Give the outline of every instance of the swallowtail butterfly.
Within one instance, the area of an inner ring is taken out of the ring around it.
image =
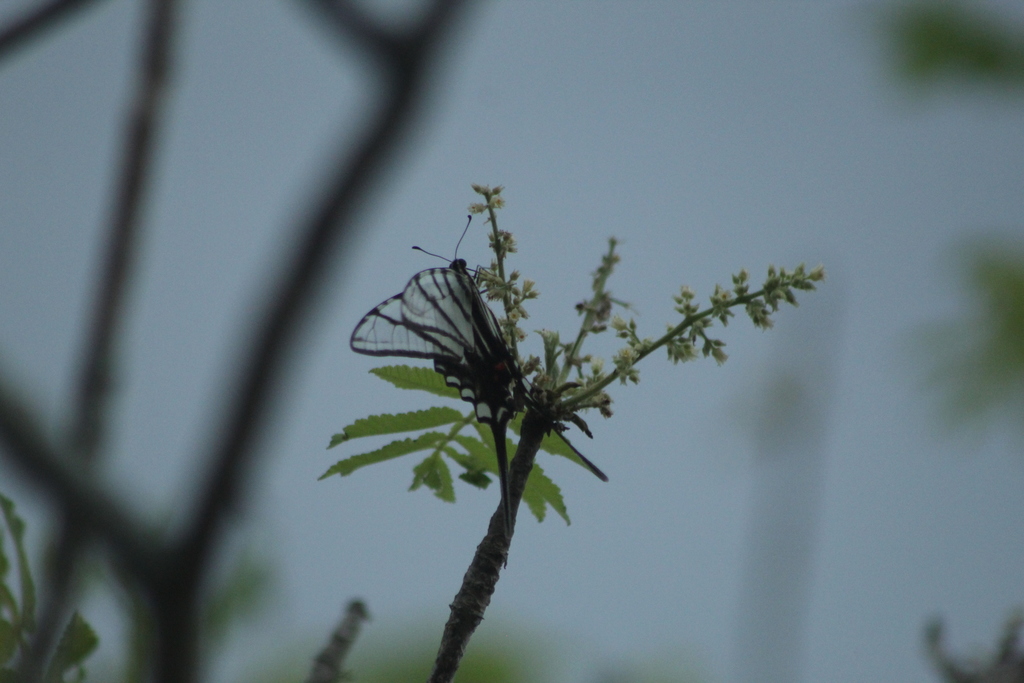
[[[502,336],[496,318],[482,297],[463,260],[457,258],[449,267],[427,269],[414,275],[401,293],[384,301],[363,317],[351,335],[350,346],[354,352],[376,356],[397,356],[432,360],[436,371],[444,377],[446,384],[459,390],[462,399],[472,403],[478,421],[491,427],[496,449],[506,534],[511,537],[511,512],[508,492],[506,430],[509,421],[517,410],[516,396],[523,392],[523,376]]]

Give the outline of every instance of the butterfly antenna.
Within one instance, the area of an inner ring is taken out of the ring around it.
[[[465,228],[456,246],[455,251],[455,256],[453,260],[457,260],[457,255],[458,249],[461,244],[462,239],[464,238],[467,233],[472,219],[472,215],[467,215],[467,223]]]
[[[418,246],[413,246],[412,249],[417,250],[434,257],[447,261],[447,259],[441,255],[435,254],[424,249]]]

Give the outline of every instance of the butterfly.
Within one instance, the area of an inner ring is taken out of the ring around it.
[[[502,335],[496,317],[482,297],[463,259],[455,259],[448,267],[423,270],[413,276],[401,293],[386,300],[367,313],[357,325],[350,339],[350,346],[354,352],[374,356],[397,356],[433,360],[435,370],[443,376],[446,384],[457,389],[462,399],[473,404],[477,421],[490,427],[495,443],[506,535],[511,536],[511,511],[508,488],[508,465],[506,439],[507,424],[522,406],[525,391],[522,373]]]

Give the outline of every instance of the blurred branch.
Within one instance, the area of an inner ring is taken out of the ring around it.
[[[54,27],[58,22],[71,16],[74,10],[82,9],[95,0],[52,0],[24,13],[0,31],[0,60],[8,56],[16,49],[32,38],[40,35],[46,29]]]
[[[946,683],[1024,683],[1024,652],[1019,649],[1019,638],[1024,619],[1019,611],[1012,614],[1005,624],[995,653],[986,661],[974,659],[970,660],[955,657],[946,650],[944,643],[944,628],[941,620],[936,619],[926,626],[925,639],[929,657],[942,676]]]
[[[315,659],[307,683],[334,683],[341,679],[343,662],[358,635],[363,621],[369,619],[369,614],[364,603],[359,600],[353,600],[348,605],[345,616],[332,634],[328,643]]]
[[[502,567],[507,561],[511,538],[506,535],[503,509],[500,502],[490,521],[487,534],[478,546],[459,591],[451,604],[451,615],[445,627],[435,664],[428,683],[449,683],[453,680],[470,639],[482,620],[496,586]],[[512,516],[511,524],[513,531],[524,489],[543,437],[552,427],[551,422],[536,411],[528,410],[523,419],[518,448],[509,468],[509,500]]]

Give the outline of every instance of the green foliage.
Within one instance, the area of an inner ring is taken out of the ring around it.
[[[25,522],[17,513],[12,500],[0,493],[0,511],[4,524],[0,529],[0,683],[14,682],[16,660],[19,654],[24,655],[31,635],[36,629],[35,613],[36,605],[35,585],[25,547]],[[76,611],[64,629],[58,643],[47,664],[43,683],[64,683],[69,680],[82,681],[85,677],[84,661],[98,646],[98,638],[87,622]],[[18,591],[13,590],[10,581],[11,562],[7,550],[8,538],[13,546],[16,559]]]
[[[487,488],[497,473],[497,460],[491,432],[477,424],[472,410],[466,413],[447,407],[435,407],[425,410],[396,414],[375,415],[357,420],[332,437],[328,449],[353,439],[418,431],[450,425],[449,432],[427,431],[415,437],[394,440],[375,450],[351,456],[335,463],[319,479],[334,475],[347,476],[364,467],[418,452],[427,452],[426,457],[414,466],[410,491],[425,487],[445,502],[455,502],[454,480],[446,458],[462,470],[458,478],[478,488]],[[388,366],[371,370],[373,374],[401,388],[413,388],[457,399],[458,393],[446,386],[439,374],[430,369],[406,366]],[[527,482],[524,500],[538,521],[545,519],[548,505],[568,523],[569,519],[559,488],[537,466]],[[580,462],[561,441],[549,436],[542,445],[545,450]],[[517,434],[521,420],[519,416],[510,426]],[[462,430],[472,424],[476,434],[467,434]],[[507,441],[508,452],[514,453],[515,445]]]
[[[970,4],[946,2],[917,2],[903,7],[892,15],[890,31],[894,42],[899,69],[909,80],[917,82],[934,82],[942,78],[979,79],[1015,87],[1024,86],[1024,27],[1008,28],[1006,22]]]
[[[24,544],[25,523],[16,513],[13,501],[0,494],[0,511],[3,517],[5,525],[13,541],[16,554],[21,608],[12,610],[14,630],[23,633],[32,633],[35,629],[35,616],[36,598],[34,581],[32,577]],[[5,576],[9,562],[5,556],[2,563]],[[0,545],[0,554],[3,551]]]
[[[934,367],[931,377],[934,383],[942,389],[948,417],[954,422],[991,416],[1000,411],[1010,410],[1012,423],[1021,424],[1021,415],[1024,411],[1024,252],[1002,245],[976,246],[968,251],[966,279],[972,295],[973,315],[932,327],[927,333],[933,349]]]

